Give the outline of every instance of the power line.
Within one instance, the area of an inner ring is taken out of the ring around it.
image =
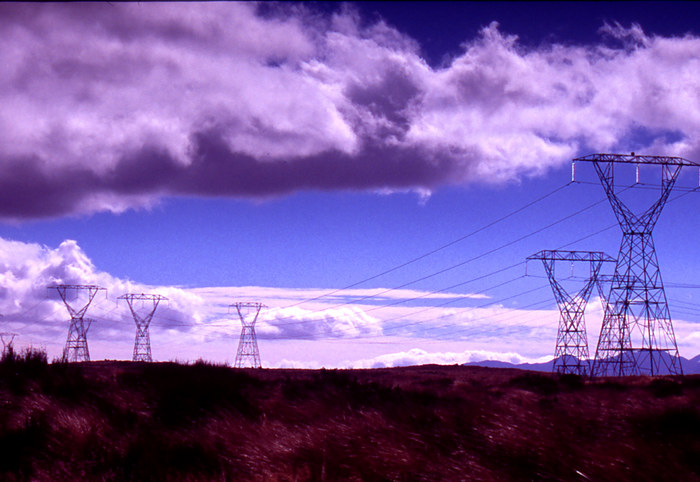
[[[338,289],[332,290],[327,293],[291,304],[284,307],[287,308],[297,306],[311,301],[315,301],[324,297],[352,288],[369,281],[373,280],[417,262],[458,243],[487,229],[519,213],[540,202],[572,184],[571,181],[513,211],[469,233],[432,250],[386,270],[377,274]]]
[[[605,197],[603,199],[545,226],[500,246],[456,264],[447,267],[414,280],[356,299],[324,308],[320,310],[311,311],[308,315],[318,314],[326,311],[361,302],[411,285],[429,279],[487,256],[535,235],[582,213],[605,201]],[[318,296],[306,299],[278,308],[280,310],[293,307],[329,296],[340,292],[408,265],[455,244],[504,220],[516,214],[549,197],[573,183],[569,182],[512,212],[470,233],[431,251],[372,277],[357,282],[340,289],[333,290]],[[284,319],[294,320],[287,324],[307,323],[306,319],[300,321],[291,316]],[[586,237],[594,236],[605,230],[604,229]],[[275,326],[286,325],[283,323],[279,323]],[[192,323],[185,326],[197,326]],[[608,230],[616,225],[611,225]],[[186,324],[178,324],[182,327]]]
[[[496,300],[492,300],[479,306],[469,307],[465,307],[464,310],[471,311],[498,304],[536,291],[547,287],[547,284],[539,287],[531,289],[503,298]],[[395,330],[428,322],[426,320],[419,320],[408,323],[405,323],[398,326],[385,328],[381,334],[368,334],[343,337],[343,339],[363,339],[383,337],[386,336],[386,331],[391,330]],[[460,300],[458,299],[451,299],[437,305],[429,307],[403,315],[381,320],[379,321],[384,324],[403,319],[409,316],[413,316],[446,306]],[[286,340],[317,340],[334,334],[341,335],[344,333],[337,328],[328,330],[321,336],[306,335],[298,336],[289,336],[282,338]],[[523,275],[484,289],[481,292],[501,287],[524,278]],[[449,324],[438,327],[430,327],[424,331],[429,331],[450,326]]]
[[[456,264],[452,265],[429,274],[394,287],[386,289],[377,293],[365,296],[355,300],[337,304],[311,313],[316,313],[333,309],[336,309],[349,304],[353,304],[391,292],[434,277],[463,266],[467,264],[495,253],[505,248],[531,237],[578,215],[588,210],[605,201],[605,198],[601,200],[549,224],[518,238]],[[287,308],[299,305],[309,300],[302,300],[304,301],[283,307]],[[336,293],[343,290],[335,290]],[[296,321],[291,323],[299,323]],[[311,299],[318,299],[319,297]]]
[[[353,304],[385,294],[438,275],[464,265],[498,251],[530,237],[582,213],[605,201],[605,198],[601,200],[534,231],[486,252],[468,259],[459,263],[393,288],[388,289],[348,302],[342,303],[307,313],[306,316],[310,316],[348,305]],[[390,303],[391,306],[421,298],[467,284],[469,283],[523,264],[523,261],[516,264],[451,286],[430,292],[426,295]],[[295,320],[284,323],[275,323],[275,327],[309,323],[309,320],[300,320],[290,317],[281,318],[281,320]],[[585,236],[563,246],[567,246],[601,233],[617,225],[613,224],[590,235]],[[185,326],[228,327],[230,324],[213,324],[199,325],[181,323],[173,326]],[[302,302],[280,308],[280,310],[299,305]],[[444,303],[426,309],[434,309],[449,303]],[[365,311],[372,311],[385,307],[383,305]],[[309,299],[320,299],[322,296]],[[335,290],[336,293],[343,290]]]
[[[462,285],[477,279],[481,279],[485,277],[511,268],[515,266],[521,265],[525,262],[521,262],[514,265],[504,268],[495,271],[487,275],[473,279],[463,283],[439,290],[432,291],[427,294],[422,296],[423,297],[453,288],[457,286]],[[579,242],[601,233],[614,227],[618,224],[613,224],[609,226],[589,235],[587,235],[562,246],[559,249]],[[409,314],[403,316],[398,318],[403,318],[407,316],[415,315],[426,311],[442,307],[448,304],[453,303],[458,300],[456,299],[452,300],[448,300],[447,302],[432,306],[418,312],[413,312]],[[605,199],[602,200],[587,207],[567,217],[572,217],[604,201]],[[308,321],[305,320],[301,321],[292,322],[295,324],[304,323],[308,323]],[[365,310],[365,312],[383,308],[383,306],[374,308],[370,310]],[[388,320],[382,320],[383,323],[394,321],[394,319],[390,319]],[[286,323],[288,324],[275,324],[275,326],[285,326],[292,323]],[[548,226],[544,227],[539,230],[535,231],[535,233],[542,230],[546,229]],[[526,293],[521,293],[510,298],[514,298]],[[551,225],[561,222],[565,217],[554,223]],[[418,324],[424,321],[419,321],[411,324]],[[392,290],[386,290],[379,293],[384,293]],[[394,305],[399,304],[399,301],[391,304]],[[509,283],[515,280],[511,280],[503,284]],[[483,306],[487,306],[494,303],[489,303]],[[525,237],[528,237],[534,233],[531,233]],[[492,289],[496,287],[492,287],[487,289]],[[542,288],[537,288],[534,290],[541,289]],[[326,309],[332,309],[331,307]],[[326,311],[325,309],[320,311]],[[499,247],[495,249],[500,249]],[[499,301],[504,301],[503,299]],[[478,292],[474,294],[478,294]]]

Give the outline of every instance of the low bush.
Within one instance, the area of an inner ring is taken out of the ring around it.
[[[6,385],[12,393],[19,394],[24,393],[32,382],[40,382],[45,379],[48,371],[48,359],[45,351],[33,348],[28,348],[20,352],[16,352],[10,345],[4,352],[0,364],[0,381]]]
[[[0,432],[0,474],[4,474],[3,480],[10,475],[10,481],[16,477],[28,480],[32,478],[33,468],[32,461],[36,459],[37,454],[45,453],[50,429],[44,414],[36,414],[27,418],[20,428],[14,429],[7,429]]]
[[[582,376],[575,374],[563,374],[559,376],[559,383],[565,388],[570,391],[579,390],[583,388],[585,384]]]
[[[648,387],[653,395],[658,398],[664,398],[672,396],[678,396],[683,394],[683,388],[681,384],[673,380],[662,378],[655,378],[650,383]]]
[[[260,414],[258,407],[250,401],[247,391],[260,385],[261,381],[245,372],[224,366],[218,366],[205,363],[196,363],[192,365],[179,365],[172,363],[153,363],[144,365],[140,373],[128,373],[120,376],[120,383],[133,388],[145,388],[155,396],[155,404],[154,417],[166,426],[182,426],[218,409],[233,410],[248,419],[257,419]]]
[[[559,386],[556,380],[552,376],[535,374],[531,373],[525,373],[527,374],[516,376],[510,380],[509,385],[513,387],[529,391],[543,395],[552,395],[559,392]]]

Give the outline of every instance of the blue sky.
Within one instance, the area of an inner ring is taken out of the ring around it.
[[[3,138],[0,236],[5,240],[6,330],[19,333],[18,344],[44,345],[53,356],[61,351],[67,328],[65,310],[41,288],[55,282],[98,283],[110,289],[106,298],[96,300],[90,341],[93,358],[130,358],[134,324],[114,300],[126,290],[160,292],[172,301],[155,315],[152,331],[154,357],[162,360],[207,358],[232,361],[240,325],[226,310],[229,301],[260,299],[272,309],[259,326],[261,353],[265,366],[367,366],[430,362],[455,363],[487,357],[519,361],[539,359],[553,353],[558,314],[541,267],[530,264],[525,278],[524,257],[546,248],[597,249],[616,256],[620,237],[613,215],[590,165],[577,166],[577,184],[571,184],[571,158],[599,151],[642,152],[700,159],[699,9],[690,3],[366,3],[98,5],[78,11],[74,5],[5,5],[1,27],[13,47],[5,55]],[[696,285],[698,268],[695,254],[697,193],[669,202],[654,234],[683,357],[700,352],[699,300]],[[482,231],[386,275],[378,275],[468,235],[550,193],[545,199]],[[588,339],[593,352],[598,335],[600,310],[592,299]],[[698,173],[687,168],[679,186],[696,188]],[[637,190],[634,195],[651,199],[651,191]]]

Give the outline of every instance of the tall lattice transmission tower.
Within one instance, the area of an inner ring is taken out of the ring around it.
[[[239,368],[246,367],[261,368],[261,364],[255,329],[255,324],[261,309],[266,307],[262,303],[254,302],[241,302],[230,305],[235,308],[239,316],[242,326],[234,367]]]
[[[594,154],[573,160],[572,171],[576,162],[583,161],[592,163],[609,200],[623,234],[615,269],[610,285],[602,326],[592,370],[592,376],[622,376],[633,375],[682,374],[681,363],[652,236],[653,229],[683,167],[700,165],[679,157],[643,156],[633,154],[628,155],[614,154]],[[660,194],[653,204],[640,214],[633,212],[620,198],[615,189],[615,167],[619,164],[633,164],[636,169],[636,183],[639,182],[639,165],[658,166],[661,170]]]
[[[579,251],[543,250],[527,258],[527,260],[542,260],[546,272],[560,312],[559,324],[553,366],[553,372],[563,374],[575,374],[585,376],[589,374],[590,359],[584,314],[586,306],[594,287],[598,285],[598,279],[602,265],[606,262],[615,262],[613,258],[602,252]],[[555,268],[558,262],[584,262],[589,264],[589,274],[583,286],[573,295],[568,293],[562,284],[556,277]]]
[[[117,298],[126,300],[136,325],[136,331],[133,355],[132,361],[153,362],[150,341],[149,327],[160,301],[167,300],[167,298],[158,294],[138,294],[128,293]],[[141,309],[135,306],[135,302],[141,302]]]
[[[49,288],[56,289],[59,294],[71,317],[67,340],[63,351],[62,360],[68,362],[73,362],[90,361],[89,351],[87,341],[87,333],[93,320],[85,318],[87,310],[98,291],[106,289],[93,285],[58,285]],[[87,301],[75,307],[71,306],[71,301],[78,301],[80,292],[87,292]],[[74,293],[77,300],[70,300],[69,293]]]

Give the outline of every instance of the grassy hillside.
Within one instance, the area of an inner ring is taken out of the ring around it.
[[[0,365],[0,479],[93,480],[569,480],[700,480],[700,377],[611,379],[590,381],[573,376],[558,377],[518,370],[471,367],[429,366],[372,370],[239,370],[207,364],[96,362],[81,364],[49,364],[40,352],[5,357]]]

